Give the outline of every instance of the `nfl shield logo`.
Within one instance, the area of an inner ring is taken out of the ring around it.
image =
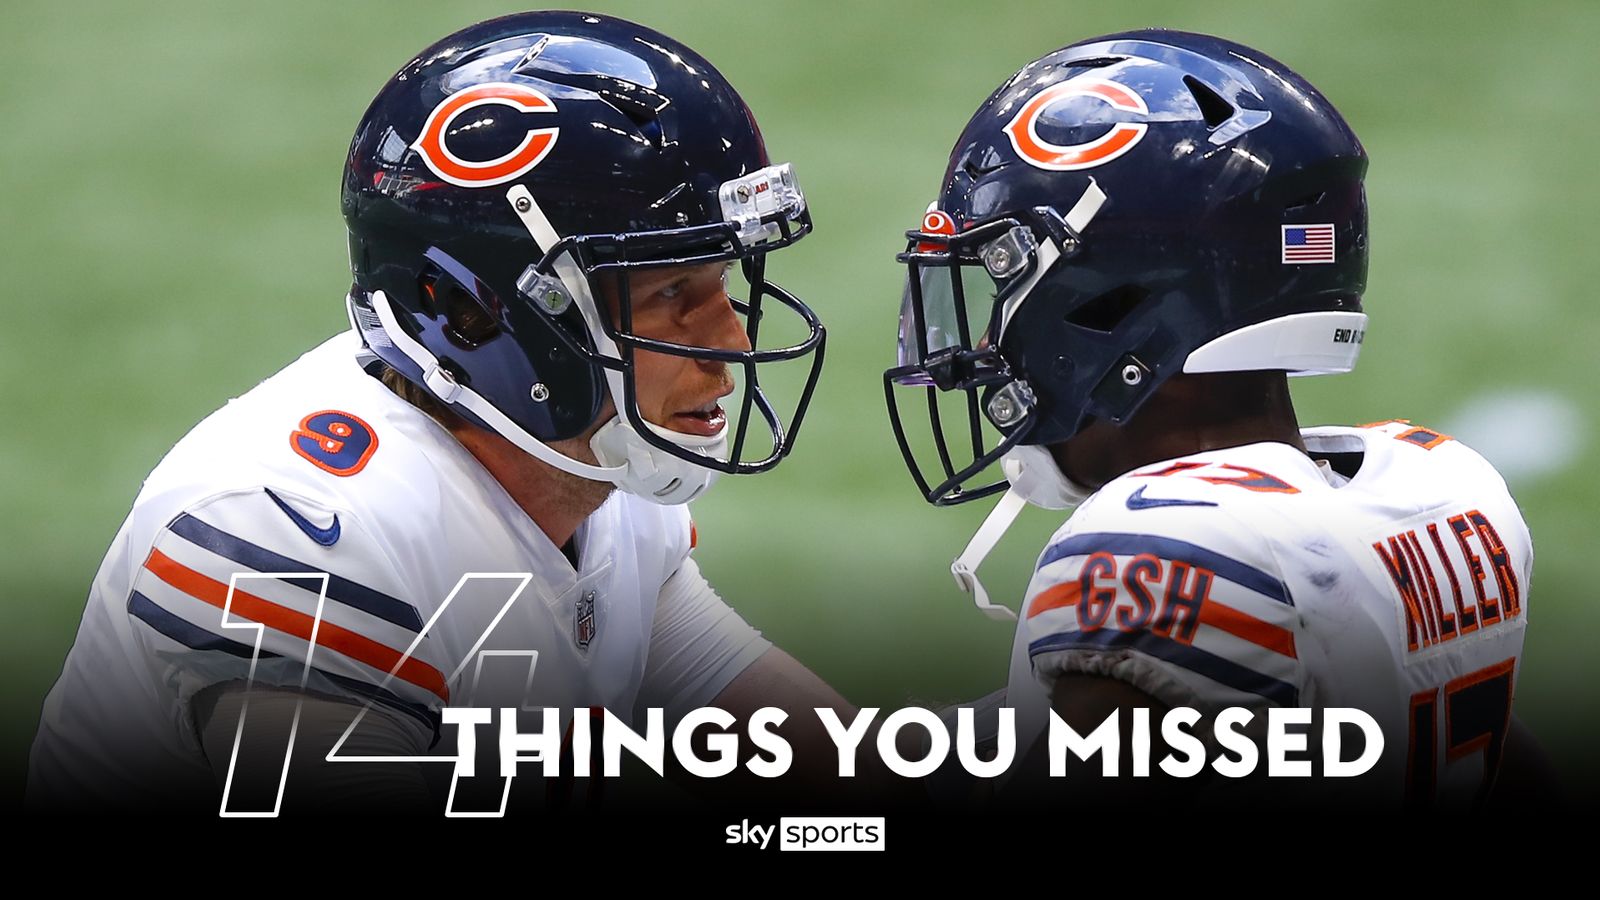
[[[580,649],[586,649],[594,638],[597,628],[597,623],[595,611],[595,591],[587,591],[576,601],[574,623],[574,638],[577,645]]]

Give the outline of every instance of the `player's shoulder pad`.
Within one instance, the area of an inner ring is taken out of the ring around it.
[[[1462,482],[1481,487],[1490,486],[1509,493],[1503,476],[1491,462],[1458,438],[1437,429],[1399,418],[1354,427],[1329,427],[1304,430],[1307,446],[1326,446],[1342,440],[1365,440],[1369,459],[1377,468],[1389,470],[1408,480],[1420,479],[1454,484],[1458,490]]]

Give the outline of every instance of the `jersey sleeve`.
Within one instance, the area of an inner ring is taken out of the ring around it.
[[[702,575],[694,558],[686,556],[661,588],[652,625],[644,675],[637,703],[639,709],[662,707],[670,724],[694,708],[710,705],[717,695],[773,645],[725,602]]]
[[[440,708],[449,701],[445,676],[429,657],[421,611],[405,599],[404,582],[387,546],[347,510],[337,510],[281,490],[259,488],[220,495],[189,508],[160,528],[132,579],[126,606],[132,630],[147,660],[185,711],[200,691],[226,681],[299,690],[373,707],[411,721],[420,734],[437,735]]]
[[[1035,674],[1049,690],[1061,676],[1078,673],[1111,677],[1128,683],[1168,706],[1185,706],[1212,712],[1228,706],[1297,706],[1303,682],[1296,646],[1298,618],[1293,600],[1269,548],[1220,509],[1195,505],[1168,510],[1145,510],[1137,515],[1093,518],[1062,530],[1041,556],[1020,621]]]

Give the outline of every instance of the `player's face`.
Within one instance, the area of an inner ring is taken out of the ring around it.
[[[730,263],[719,263],[640,270],[628,276],[633,332],[642,337],[679,344],[740,351],[751,349],[741,317],[734,311],[725,285]],[[736,389],[726,363],[639,351],[635,355],[639,410],[649,422],[678,432],[713,437],[726,427],[726,415],[717,401]],[[612,281],[602,286],[614,322],[618,321],[618,297]]]

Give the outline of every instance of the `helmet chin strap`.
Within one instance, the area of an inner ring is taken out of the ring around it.
[[[951,574],[962,591],[973,595],[974,605],[989,618],[999,621],[1016,621],[1016,614],[1008,607],[990,602],[988,594],[977,575],[976,570],[1009,528],[1026,503],[1026,499],[1013,488],[1004,494],[973,536],[963,551],[951,564]]]
[[[443,402],[460,406],[473,414],[499,434],[532,456],[556,468],[590,480],[617,482],[624,474],[623,467],[618,465],[595,466],[581,462],[561,453],[525,431],[472,389],[459,383],[428,349],[410,337],[400,325],[384,292],[380,290],[371,293],[371,301],[387,336],[399,350],[421,369],[424,382],[428,389]]]
[[[715,479],[719,472],[666,455],[647,443],[618,415],[597,432],[589,443],[601,465],[592,465],[576,460],[532,436],[474,391],[456,381],[424,346],[414,340],[400,327],[385,293],[375,290],[370,298],[387,335],[396,347],[424,371],[424,383],[440,400],[466,409],[520,449],[552,467],[586,479],[613,483],[620,489],[664,505],[684,504],[700,495]],[[673,433],[670,438],[712,457],[720,457],[726,442],[723,434],[710,438]]]
[[[522,429],[479,394],[456,381],[426,348],[409,337],[399,325],[384,292],[375,290],[370,298],[386,333],[396,347],[424,371],[424,383],[440,400],[466,409],[520,449],[554,468],[591,480],[609,482],[620,489],[665,506],[689,502],[705,491],[720,473],[663,452],[646,442],[621,416],[615,416],[597,431],[589,443],[600,465],[587,464],[562,453]],[[711,458],[720,459],[725,455],[726,433],[709,438],[668,431],[646,423],[659,434]]]
[[[992,603],[977,574],[978,568],[1008,530],[1024,507],[1030,504],[1048,509],[1067,509],[1079,504],[1093,492],[1067,478],[1060,470],[1047,449],[1036,445],[1017,445],[1001,457],[1001,467],[1011,486],[1000,499],[959,556],[952,562],[951,573],[960,589],[973,595],[974,605],[987,616],[998,621],[1015,621],[1017,615],[1006,606]]]
[[[621,358],[620,349],[608,335],[599,318],[599,308],[590,290],[589,282],[570,255],[565,254],[552,261],[555,273],[582,316],[597,353],[617,359]],[[561,238],[525,185],[513,184],[505,195],[514,212],[538,247],[548,249],[559,243]],[[617,410],[624,410],[624,391],[621,371],[605,368],[607,385]]]

